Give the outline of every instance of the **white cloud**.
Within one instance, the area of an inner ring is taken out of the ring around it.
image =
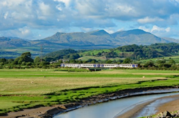
[[[4,16],[4,19],[7,19],[9,13],[7,11]]]
[[[171,36],[175,34],[174,33],[170,27],[164,28],[165,27],[160,27],[155,25],[151,27],[148,27],[142,26],[138,27],[138,28],[143,30],[147,32],[149,32],[158,36],[163,37],[173,37]]]
[[[68,6],[69,8],[71,1],[72,0],[55,0],[53,1],[63,2],[67,8]]]
[[[39,7],[41,11],[42,14],[43,12],[43,15],[49,15],[51,10],[50,6],[44,3],[44,2],[40,2],[42,3],[39,3]]]
[[[150,29],[145,27],[146,26],[140,26],[137,28],[143,30],[147,32],[151,32],[151,30]]]
[[[155,25],[154,25],[152,29],[151,28],[151,32],[155,32],[153,33],[158,32],[170,32],[170,27],[164,28],[159,27]]]
[[[138,19],[139,24],[140,23],[150,23],[160,21],[164,21],[164,19],[158,18],[154,18],[144,17],[146,18]]]
[[[132,26],[128,25],[128,27],[135,27],[143,26],[139,28],[147,30],[144,26],[149,24],[157,27],[153,27],[153,31],[158,32],[156,31],[161,31],[170,32],[171,29],[167,28],[169,27],[178,25],[179,13],[179,0],[118,0],[1,0],[0,5],[0,30],[1,32],[6,30],[13,31],[21,29],[29,29],[30,31],[35,30],[58,29],[62,29],[67,30],[73,27],[77,27],[79,29],[106,29],[110,31],[108,32],[116,31],[116,29],[120,29],[121,27],[125,27],[124,24],[131,24],[128,22],[133,22]],[[121,26],[115,25],[120,22]],[[117,21],[114,24],[113,20]],[[133,24],[137,24],[136,26]],[[20,34],[21,33],[15,33]]]
[[[19,31],[20,31],[22,35],[27,35],[31,32],[27,29],[19,29]]]

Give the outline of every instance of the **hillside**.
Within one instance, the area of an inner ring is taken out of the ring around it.
[[[141,45],[148,45],[156,43],[167,43],[175,41],[173,39],[172,41],[158,37],[150,33],[137,29],[133,29],[135,30],[123,31],[118,32],[111,34],[110,34],[103,30],[94,31],[85,33],[81,32],[73,33],[61,33],[59,32],[50,37],[40,40],[40,42],[45,44],[47,40],[48,41],[52,43],[66,45],[70,46],[71,44],[72,48],[76,45],[81,46],[94,46],[92,45],[98,46],[96,45],[100,46],[104,45],[108,46],[117,47],[115,46],[126,45],[134,44]]]
[[[66,53],[59,53],[60,51],[50,53],[44,57],[48,58],[52,58],[53,60],[64,59],[67,57],[70,57],[67,59],[78,59],[82,60],[95,59],[97,60],[118,59],[130,58],[136,60],[147,59],[161,57],[171,56],[175,56],[179,55],[179,44],[175,43],[157,43],[148,46],[144,46],[140,45],[140,46],[133,44],[134,45],[121,46],[117,48],[107,49],[98,50],[78,51],[79,52],[72,51],[69,49],[64,51],[68,51]],[[77,56],[73,56],[75,55],[79,55],[79,57]],[[61,50],[63,52],[64,50]]]
[[[5,47],[19,47],[30,46],[31,44],[31,43],[25,40],[18,38],[3,37],[2,37],[0,37],[0,45],[1,49],[3,47],[7,48]]]

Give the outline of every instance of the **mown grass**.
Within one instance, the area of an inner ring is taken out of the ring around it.
[[[75,101],[79,101],[80,99],[85,98],[96,95],[107,93],[114,92],[126,89],[130,89],[150,87],[163,86],[170,86],[179,85],[179,80],[176,75],[179,71],[151,70],[117,70],[113,69],[96,72],[89,72],[85,70],[63,69],[48,69],[50,70],[42,69],[33,69],[15,70],[17,69],[9,70],[4,69],[0,71],[0,114],[6,113],[12,111],[17,111],[21,109],[28,108],[36,106],[49,106],[55,104],[60,104],[67,103]],[[156,80],[159,79],[165,79],[168,78],[168,80]],[[143,81],[145,82],[138,82]]]

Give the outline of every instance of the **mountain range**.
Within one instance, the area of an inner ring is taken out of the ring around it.
[[[134,44],[141,45],[148,45],[156,43],[165,43],[174,42],[178,43],[179,41],[174,39],[168,38],[161,38],[154,35],[148,32],[138,29],[133,29],[135,30],[122,31],[116,32],[112,34],[107,33],[105,30],[99,30],[85,33],[83,32],[68,33],[64,33],[58,32],[52,36],[39,40],[25,40],[18,38],[4,37],[0,37],[0,46],[3,47],[16,47],[33,46],[37,46],[41,45],[46,46],[53,46],[58,47],[58,45],[61,46],[68,46],[72,48],[78,46],[82,46],[82,50],[84,46],[90,47],[91,46],[107,46],[114,47],[118,46]]]
[[[156,43],[165,43],[174,42],[178,42],[178,41],[173,39],[161,38],[154,35],[148,32],[142,31],[144,30],[135,29],[133,30],[116,32],[112,34],[107,33],[105,30],[100,30],[84,33],[85,32],[69,33],[62,33],[58,32],[52,36],[38,41],[40,42],[38,43],[46,43],[61,44],[73,46],[84,46],[84,45],[88,46],[107,45],[114,47],[118,46],[134,44],[141,45],[148,45]],[[37,40],[36,42],[38,42]]]
[[[42,45],[44,49],[44,53],[46,53],[54,51],[61,49],[65,49],[69,48],[76,49],[95,49],[114,48],[119,46],[135,44],[140,45],[148,45],[158,43],[168,43],[172,42],[179,43],[179,40],[168,38],[162,38],[148,32],[138,29],[133,29],[135,30],[121,31],[110,34],[104,30],[99,30],[83,33],[85,32],[80,32],[68,33],[58,32],[55,34],[49,37],[43,39],[37,40],[24,40],[19,38],[13,37],[0,37],[0,44],[1,48],[5,49],[8,48],[14,49],[21,48],[26,49],[24,48],[31,49],[31,51],[37,50],[39,51]]]

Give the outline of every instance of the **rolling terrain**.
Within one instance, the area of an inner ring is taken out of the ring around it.
[[[179,44],[175,43],[157,43],[152,45],[144,46],[140,45],[140,46],[133,44],[134,45],[121,46],[116,48],[106,49],[90,50],[82,51],[84,50],[76,51],[71,49],[65,50],[61,50],[45,55],[44,58],[51,58],[52,60],[65,59],[68,57],[68,59],[72,59],[85,60],[93,59],[103,61],[109,59],[113,60],[117,60],[126,58],[130,58],[134,60],[148,59],[164,57],[177,56],[178,56],[179,52]],[[64,52],[66,53],[63,53]]]
[[[144,30],[135,29],[133,30],[116,32],[112,34],[107,33],[105,30],[100,30],[89,32],[83,33],[85,32],[65,33],[58,32],[52,36],[39,40],[25,40],[20,38],[12,37],[0,37],[0,50],[1,58],[14,58],[20,55],[21,53],[29,51],[32,53],[33,57],[38,56],[39,56],[42,51],[43,53],[44,54],[48,54],[47,53],[56,51],[62,49],[69,49],[69,48],[77,50],[86,49],[84,50],[102,49],[106,49],[115,48],[120,46],[136,44],[137,45],[148,45],[158,43],[167,43],[174,42],[178,43],[178,40],[173,39],[169,38],[161,38],[154,35],[148,32],[142,31]]]

